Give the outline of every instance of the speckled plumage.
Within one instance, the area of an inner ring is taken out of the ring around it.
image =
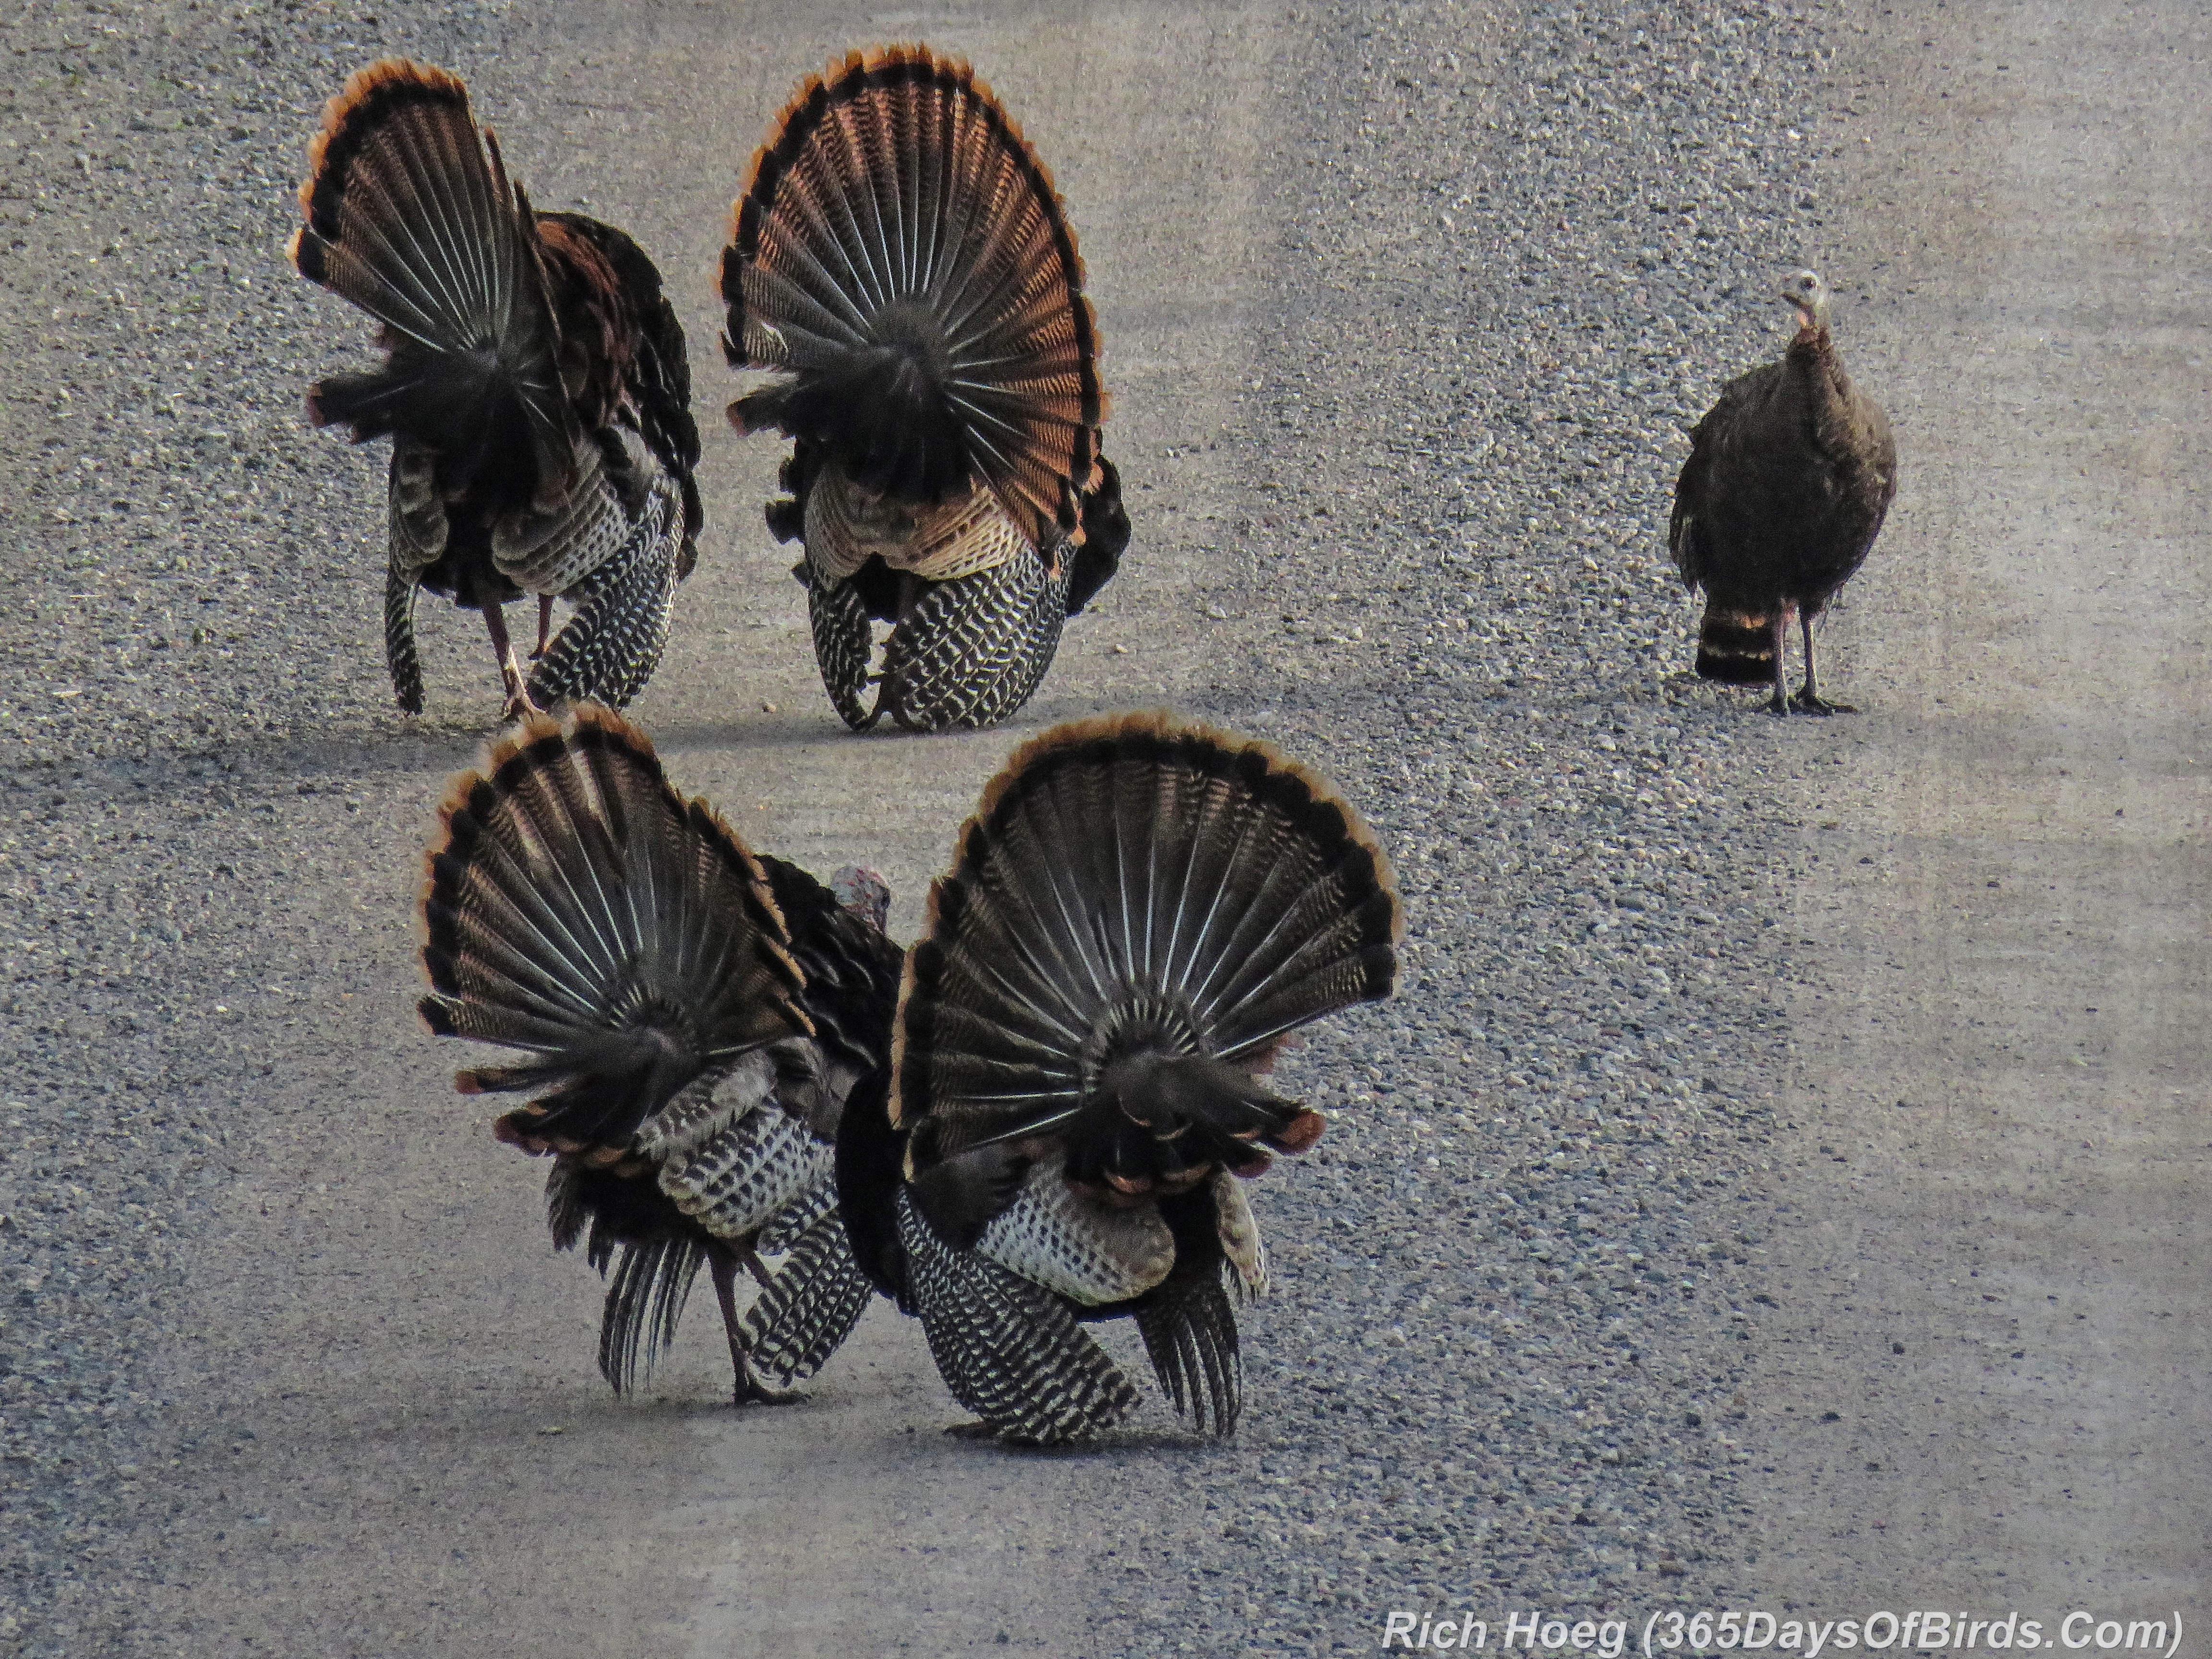
[[[781,378],[738,398],[729,415],[740,431],[780,430],[796,442],[768,521],[781,538],[802,540],[816,653],[832,703],[847,725],[862,730],[887,713],[902,727],[929,731],[994,724],[1022,707],[1048,669],[1064,621],[1111,575],[1128,535],[1115,473],[1098,453],[1106,400],[1097,378],[1095,324],[1072,230],[1049,175],[997,100],[966,64],[916,45],[851,55],[801,85],[756,158],[722,265],[726,350],[733,365],[779,371]],[[868,699],[875,620],[890,623],[878,698]]]
[[[566,722],[531,716],[449,792],[424,893],[425,1018],[434,1030],[521,1050],[523,1064],[466,1070],[456,1079],[465,1091],[525,1091],[533,1097],[495,1122],[499,1139],[556,1159],[547,1194],[556,1247],[585,1243],[592,1266],[612,1271],[602,1319],[600,1365],[617,1390],[632,1389],[672,1334],[692,1281],[703,1265],[715,1275],[741,1401],[811,1372],[848,1334],[868,1293],[833,1202],[833,1142],[845,1097],[860,1074],[884,1065],[900,953],[878,929],[794,866],[753,855],[706,804],[678,796],[642,734],[610,711],[581,704]],[[734,1291],[740,1270],[762,1281],[761,1297],[740,1321]]]
[[[385,642],[395,699],[410,713],[422,708],[422,676],[411,622],[414,592],[423,586],[484,612],[513,711],[528,701],[500,608],[526,595],[576,604],[528,696],[626,702],[653,672],[666,635],[669,593],[691,566],[703,514],[691,474],[698,456],[683,332],[652,263],[623,233],[578,214],[537,212],[505,170],[496,143],[477,131],[463,82],[441,70],[389,58],[356,73],[331,105],[313,146],[291,255],[300,272],[377,319],[386,361],[375,370],[326,376],[307,395],[312,421],[349,427],[355,440],[392,439]]]
[[[1126,1376],[1081,1328],[1065,1301],[975,1252],[947,1247],[902,1191],[895,1196],[898,1236],[905,1251],[909,1293],[940,1374],[955,1398],[997,1431],[1017,1440],[1048,1444],[1089,1437],[1121,1421],[1139,1404],[1139,1395]]]
[[[774,1249],[787,1257],[744,1316],[743,1330],[745,1350],[753,1367],[768,1380],[784,1385],[812,1376],[854,1328],[874,1291],[855,1263],[834,1204],[834,1190],[826,1178],[785,1211],[785,1214],[809,1213],[807,1224],[795,1232],[763,1240],[763,1249]]]
[[[1153,714],[1102,717],[1056,728],[1015,751],[960,833],[956,867],[933,886],[927,933],[908,954],[884,1102],[857,1090],[840,1127],[836,1184],[857,1259],[876,1284],[920,1319],[947,1387],[990,1427],[1012,1438],[1052,1443],[1093,1436],[1127,1417],[1136,1391],[1079,1323],[1127,1317],[1137,1324],[1163,1392],[1197,1429],[1231,1434],[1243,1409],[1238,1342],[1229,1286],[1257,1296],[1267,1283],[1259,1224],[1238,1182],[1318,1138],[1322,1119],[1260,1081],[1288,1034],[1326,1013],[1390,991],[1400,910],[1387,860],[1358,815],[1326,782],[1262,744]]]
[[[653,480],[644,513],[625,527],[623,545],[566,591],[577,613],[558,634],[528,678],[529,695],[540,707],[592,699],[617,708],[624,707],[644,686],[658,665],[672,627],[674,598],[684,544],[681,496],[665,475]]]
[[[1037,1160],[1015,1202],[988,1222],[975,1247],[977,1252],[1030,1281],[1087,1307],[1123,1301],[1148,1291],[1166,1278],[1175,1261],[1174,1237],[1155,1209],[1146,1206],[1121,1209],[1078,1193],[1069,1186],[1061,1164],[1047,1157]]]
[[[1063,628],[1069,566],[1064,562],[1057,573],[1025,545],[1009,561],[974,574],[919,586],[911,608],[893,631],[884,653],[881,703],[903,728],[917,731],[985,727],[1008,718],[1026,702],[1051,666]]]

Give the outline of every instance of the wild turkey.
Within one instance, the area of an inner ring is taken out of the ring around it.
[[[620,1249],[603,1311],[599,1364],[617,1392],[630,1389],[669,1340],[701,1264],[709,1267],[728,1336],[738,1402],[790,1398],[770,1389],[811,1376],[850,1332],[872,1293],[852,1260],[834,1200],[831,1147],[843,1103],[856,1079],[884,1066],[902,953],[882,933],[889,894],[873,872],[847,868],[826,889],[792,865],[754,855],[707,804],[678,796],[643,734],[608,710],[583,704],[562,722],[532,714],[491,746],[480,770],[457,777],[444,805],[422,902],[428,994],[420,1006],[430,1030],[525,1051],[522,1064],[459,1072],[460,1091],[526,1091],[534,1098],[495,1121],[498,1139],[555,1159],[548,1183],[549,1222],[558,1249],[579,1243],[602,1273]],[[760,1281],[761,1294],[741,1316],[735,1293],[740,1268]]]
[[[744,434],[773,428],[796,441],[766,518],[779,540],[799,539],[817,659],[833,706],[853,729],[866,729],[885,713],[910,731],[988,726],[1018,711],[1048,672],[1063,627],[1113,574],[1129,535],[1115,471],[1098,453],[1107,399],[1097,380],[1096,328],[1074,236],[1048,173],[994,95],[967,64],[915,45],[851,54],[800,85],[755,158],[721,266],[731,364],[781,371],[781,378],[732,403],[729,419]],[[875,619],[892,623],[879,672],[872,672]]]
[[[1388,863],[1357,814],[1328,784],[1264,744],[1153,714],[1093,719],[1058,727],[1015,753],[960,835],[956,866],[933,888],[927,935],[908,952],[890,1073],[863,1083],[848,1103],[836,1152],[840,1201],[854,1250],[876,1285],[919,1317],[944,1380],[990,1431],[1044,1444],[1088,1437],[1122,1419],[1138,1402],[1137,1390],[1079,1322],[1132,1317],[1165,1395],[1202,1431],[1231,1434],[1242,1408],[1237,1331],[1227,1287],[1257,1296],[1267,1283],[1264,1249],[1241,1182],[1319,1138],[1324,1120],[1261,1082],[1286,1038],[1312,1019],[1391,989],[1401,913]]]
[[[1896,453],[1886,416],[1846,375],[1829,330],[1830,290],[1816,272],[1798,270],[1783,279],[1778,295],[1796,311],[1798,331],[1784,356],[1731,381],[1692,434],[1692,451],[1677,482],[1669,544],[1686,586],[1706,591],[1696,672],[1729,684],[1771,684],[1773,714],[1854,712],[1820,698],[1815,680],[1812,623],[1826,603],[1863,562],[1881,529],[1897,484]],[[1805,659],[1804,686],[1794,699],[1788,697],[1784,659],[1791,612],[1801,620]]]
[[[652,262],[625,234],[577,213],[538,213],[507,173],[494,135],[477,136],[464,82],[441,70],[392,58],[358,71],[329,105],[300,197],[306,222],[290,246],[299,271],[376,318],[387,360],[380,369],[323,379],[307,398],[313,422],[348,425],[356,441],[392,436],[385,623],[387,664],[399,707],[419,714],[424,696],[412,621],[416,594],[423,586],[483,613],[512,715],[570,697],[623,705],[650,678],[666,641],[675,586],[692,569],[702,513],[692,472],[699,455],[683,332]],[[537,664],[526,684],[506,630],[502,606],[526,593],[538,596]],[[570,600],[576,612],[548,646],[555,599]]]

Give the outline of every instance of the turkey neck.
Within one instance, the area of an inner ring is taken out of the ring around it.
[[[1785,372],[1802,384],[1812,420],[1814,441],[1823,453],[1840,459],[1855,458],[1873,436],[1864,403],[1844,368],[1826,325],[1800,328],[1784,356]]]

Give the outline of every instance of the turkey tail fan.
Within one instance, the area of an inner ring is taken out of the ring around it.
[[[785,371],[785,378],[732,404],[730,418],[744,432],[771,428],[828,447],[836,464],[862,489],[903,501],[943,501],[981,479],[1041,554],[1081,537],[1080,500],[1093,486],[1106,400],[1097,374],[1097,332],[1073,234],[1049,173],[989,88],[965,63],[911,44],[851,54],[801,84],[757,155],[722,262],[721,292],[728,308],[725,348],[732,365]]]
[[[289,252],[301,274],[353,303],[383,324],[392,356],[381,369],[326,378],[309,392],[310,416],[318,424],[348,423],[357,440],[404,432],[453,453],[479,450],[488,439],[520,444],[535,467],[535,499],[550,502],[567,489],[581,429],[561,382],[559,333],[539,260],[534,217],[524,193],[509,181],[495,145],[480,139],[463,82],[443,70],[393,58],[357,71],[328,105],[299,197],[305,219]]]
[[[441,809],[442,835],[429,850],[422,909],[424,966],[433,990],[419,1005],[430,1030],[525,1051],[525,1064],[459,1073],[461,1091],[549,1091],[499,1121],[499,1135],[538,1152],[626,1148],[640,1125],[695,1079],[812,1032],[799,999],[802,983],[760,864],[703,800],[687,803],[671,787],[646,737],[611,711],[580,704],[564,722],[534,716],[490,746],[480,769],[457,777]]]
[[[617,1394],[630,1394],[649,1376],[654,1360],[672,1345],[693,1282],[707,1258],[706,1246],[697,1237],[671,1233],[646,1241],[624,1243],[609,1284],[603,1312],[598,1359],[600,1372]]]
[[[1774,682],[1776,671],[1771,616],[1709,601],[1701,624],[1695,671],[1701,678],[1725,684],[1768,685]]]
[[[1050,1133],[1066,1138],[1072,1180],[1105,1178],[1131,1192],[1161,1175],[1177,1191],[1216,1161],[1254,1173],[1266,1158],[1251,1142],[1300,1152],[1319,1134],[1322,1120],[1254,1081],[1291,1030],[1336,1009],[1389,994],[1395,976],[1400,905],[1387,860],[1357,812],[1324,781],[1261,743],[1152,712],[1075,721],[1049,732],[1015,752],[960,835],[956,867],[933,887],[926,935],[910,951],[893,1046],[892,1119],[910,1133],[909,1170],[992,1144]]]

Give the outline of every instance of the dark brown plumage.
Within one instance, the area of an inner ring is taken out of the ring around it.
[[[927,935],[909,951],[889,1078],[855,1090],[840,1130],[837,1181],[849,1239],[864,1270],[920,1320],[947,1386],[992,1429],[1014,1439],[1050,1443],[1093,1436],[1127,1415],[1138,1393],[1079,1322],[1127,1316],[1136,1322],[1164,1391],[1200,1429],[1231,1433],[1242,1407],[1231,1285],[1256,1295],[1266,1285],[1264,1252],[1241,1182],[1319,1138],[1323,1119],[1261,1081],[1288,1036],[1315,1018],[1391,989],[1400,908],[1387,861],[1354,811],[1322,781],[1263,744],[1156,714],[1105,717],[1058,727],[1015,753],[959,837],[957,863],[933,889]]]
[[[1692,452],[1678,479],[1670,528],[1670,548],[1686,585],[1707,595],[1696,671],[1723,683],[1772,685],[1771,711],[1850,712],[1819,696],[1814,664],[1812,621],[1865,560],[1882,526],[1898,481],[1895,450],[1885,415],[1847,376],[1829,331],[1829,291],[1816,273],[1802,270],[1784,279],[1779,295],[1797,312],[1799,329],[1783,358],[1733,380],[1692,434]],[[1784,658],[1791,613],[1801,622],[1805,657],[1805,684],[1794,699],[1788,696]]]
[[[858,1080],[884,1067],[901,955],[878,925],[887,895],[870,872],[841,872],[834,892],[793,866],[751,854],[708,805],[677,795],[643,734],[607,710],[582,704],[565,724],[531,715],[452,786],[431,853],[422,909],[425,969],[433,988],[420,1008],[432,1030],[522,1051],[524,1063],[459,1073],[461,1091],[526,1092],[532,1098],[493,1124],[498,1139],[554,1160],[547,1200],[556,1249],[585,1243],[592,1266],[614,1268],[602,1318],[599,1365],[617,1390],[628,1389],[670,1339],[697,1269],[709,1267],[723,1314],[740,1401],[782,1398],[769,1386],[809,1376],[848,1334],[870,1297],[835,1209],[831,1146],[846,1097]],[[761,1296],[741,1315],[735,1294],[740,1269],[760,1281]]]
[[[386,607],[387,664],[400,707],[419,713],[423,692],[411,621],[416,592],[426,586],[484,615],[513,714],[566,698],[595,697],[619,707],[644,685],[665,645],[675,586],[692,568],[702,514],[692,473],[698,457],[684,337],[654,265],[623,233],[578,214],[538,213],[505,171],[495,139],[477,133],[463,82],[438,69],[389,58],[356,73],[331,105],[313,147],[291,256],[301,272],[376,318],[387,361],[377,370],[326,377],[307,394],[312,421],[349,427],[356,442],[391,436],[390,554]],[[508,641],[501,606],[527,593],[539,597],[538,665],[526,686]],[[549,642],[555,599],[571,600],[577,615]]]
[[[731,364],[777,371],[781,378],[732,403],[729,417],[741,433],[773,428],[796,441],[768,522],[781,539],[801,539],[817,659],[835,708],[857,730],[887,713],[909,730],[989,725],[1019,708],[1048,670],[1063,625],[1111,575],[1129,536],[1116,474],[1098,452],[1107,401],[1097,376],[1096,327],[1073,234],[1048,173],[989,88],[965,64],[916,45],[850,54],[800,85],[755,158],[721,266]],[[872,672],[874,620],[893,623],[880,673]]]

